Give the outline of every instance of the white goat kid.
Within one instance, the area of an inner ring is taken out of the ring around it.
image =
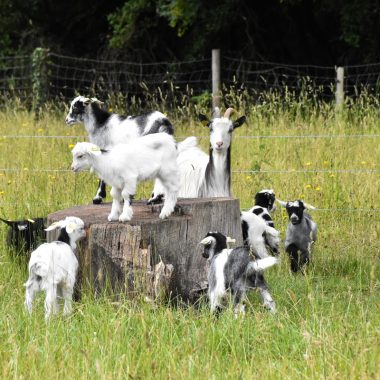
[[[231,182],[231,152],[232,132],[246,121],[246,117],[243,116],[234,121],[230,120],[230,115],[236,111],[232,108],[228,108],[223,117],[220,117],[220,111],[216,107],[214,119],[210,120],[204,115],[199,115],[200,121],[209,128],[210,134],[210,149],[208,155],[197,146],[197,139],[193,136],[186,139],[178,144],[178,158],[177,160],[180,172],[180,184],[179,197],[189,198],[206,197],[227,197],[231,196],[230,184]],[[161,190],[158,183],[156,184],[150,201],[154,201],[160,197]]]
[[[64,306],[63,310],[64,314],[70,313],[72,309],[72,296],[74,289],[78,267],[78,261],[74,252],[76,248],[76,242],[85,236],[84,223],[80,218],[74,217],[67,217],[64,220],[54,223],[45,230],[50,231],[59,228],[60,232],[57,240],[50,243],[44,243],[31,253],[29,264],[29,276],[27,281],[24,285],[26,288],[25,305],[29,313],[32,314],[32,307],[35,296],[38,291],[46,291],[45,306],[45,320],[48,320],[53,309],[54,313],[58,313],[59,307],[58,297],[64,299]]]
[[[102,102],[95,98],[90,98],[78,96],[71,102],[70,109],[66,117],[65,121],[67,125],[72,125],[78,123],[83,123],[88,134],[90,142],[95,144],[102,149],[109,149],[117,144],[130,142],[134,138],[150,134],[163,132],[172,135],[174,132],[174,128],[166,116],[158,111],[150,112],[142,115],[132,116],[124,116],[109,112],[101,108]],[[102,202],[102,199],[106,197],[106,185],[104,181],[100,180],[97,193],[93,199],[93,203],[98,204]]]
[[[140,181],[158,178],[161,182],[164,189],[165,201],[159,217],[163,219],[169,216],[174,210],[177,199],[179,176],[177,162],[177,151],[176,144],[172,136],[164,133],[158,133],[141,137],[128,144],[120,144],[107,151],[102,150],[96,145],[84,142],[76,144],[72,151],[73,157],[72,170],[76,172],[82,170],[90,169],[112,186],[111,193],[113,200],[111,211],[108,217],[109,222],[118,220],[122,222],[131,220],[133,213],[131,206],[131,200],[135,194],[137,185]]]

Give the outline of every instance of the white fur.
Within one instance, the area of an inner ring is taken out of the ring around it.
[[[196,138],[193,136],[186,139],[178,144],[178,165],[180,172],[180,184],[179,197],[187,198],[206,197],[227,197],[231,196],[230,185],[230,173],[227,168],[228,153],[230,148],[234,126],[232,121],[225,117],[215,117],[210,123],[210,145],[212,160],[209,155],[204,152],[198,147]],[[151,199],[157,197],[162,191],[159,185],[156,182]],[[211,174],[207,175],[207,167],[208,166]]]
[[[249,211],[242,211],[241,214],[241,220],[246,222],[248,225],[248,244],[256,254],[259,257],[263,259],[269,256],[266,245],[266,241],[272,249],[278,249],[280,242],[280,236],[279,231],[267,225],[263,219],[255,214],[254,214]]]
[[[179,183],[179,176],[177,162],[177,149],[173,137],[165,133],[158,133],[141,137],[128,144],[120,144],[105,153],[101,153],[99,147],[90,143],[77,143],[72,152],[73,156],[72,171],[90,169],[112,186],[111,193],[113,200],[111,212],[108,217],[109,221],[128,221],[132,218],[133,212],[130,206],[130,196],[135,195],[137,184],[141,181],[157,178],[161,181],[164,188],[165,201],[159,218],[166,218],[173,212],[177,198]],[[121,204],[124,199],[124,206]]]
[[[55,228],[65,228],[70,238],[70,245],[59,241],[55,241],[50,243],[45,243],[39,246],[31,255],[28,267],[29,271],[29,277],[25,284],[26,290],[25,301],[25,305],[29,313],[32,313],[32,308],[34,297],[38,291],[46,291],[45,306],[45,320],[49,318],[53,309],[54,313],[57,313],[59,308],[58,297],[64,297],[64,314],[70,313],[72,308],[71,306],[72,296],[78,268],[78,261],[74,253],[76,246],[76,241],[85,236],[84,225],[83,221],[79,218],[73,217],[68,217],[56,224],[46,230],[51,230]]]

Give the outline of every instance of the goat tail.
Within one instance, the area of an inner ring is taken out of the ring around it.
[[[276,258],[271,256],[265,258],[250,262],[247,267],[247,274],[249,275],[254,273],[261,272],[271,267],[279,262],[280,261]]]
[[[188,137],[184,140],[178,143],[177,144],[178,153],[182,152],[190,148],[193,148],[197,146],[198,142],[197,143],[197,139],[195,136],[192,136]]]

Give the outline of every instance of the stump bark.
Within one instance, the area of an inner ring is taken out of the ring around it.
[[[88,283],[97,292],[109,286],[113,292],[123,291],[129,294],[144,292],[153,295],[154,269],[161,259],[164,264],[171,264],[174,268],[168,286],[172,298],[179,296],[182,300],[194,302],[207,287],[207,262],[201,255],[200,241],[208,231],[219,231],[236,239],[236,245],[242,244],[239,200],[231,198],[206,198],[202,199],[182,199],[178,201],[176,211],[167,219],[161,220],[158,216],[162,206],[148,206],[145,201],[135,201],[132,205],[134,212],[132,220],[126,223],[108,222],[107,217],[110,211],[111,204],[79,206],[48,214],[48,225],[69,216],[78,216],[84,221],[88,236],[79,246],[77,255],[80,263],[79,283]],[[52,242],[56,237],[56,232],[48,232],[47,240]]]

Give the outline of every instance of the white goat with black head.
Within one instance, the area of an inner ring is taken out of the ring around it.
[[[95,98],[90,98],[78,96],[71,102],[70,109],[65,120],[67,125],[72,125],[78,123],[83,123],[88,134],[90,142],[95,144],[102,149],[109,149],[120,143],[128,143],[131,139],[150,134],[163,132],[172,135],[174,132],[174,128],[166,116],[159,111],[155,111],[141,115],[133,116],[123,116],[109,112],[101,108],[102,102]],[[100,179],[96,196],[93,199],[93,203],[98,204],[106,197],[106,185],[104,181]]]
[[[204,246],[203,257],[209,260],[208,279],[208,295],[210,302],[211,313],[219,310],[223,305],[223,301],[226,297],[229,291],[232,293],[235,313],[244,312],[244,307],[243,302],[248,291],[253,288],[257,288],[262,296],[264,306],[272,312],[275,312],[275,304],[268,290],[268,287],[263,275],[263,271],[277,263],[277,259],[273,257],[269,257],[262,259],[258,257],[252,256],[250,249],[247,247],[239,247],[232,249],[227,248],[228,238],[219,232],[209,232],[200,243]]]
[[[260,191],[255,194],[255,204],[249,211],[259,216],[265,221],[267,225],[274,228],[274,223],[270,214],[270,213],[275,211],[276,207],[275,206],[275,194],[273,189],[265,189]]]
[[[32,313],[33,301],[37,292],[42,291],[46,291],[45,306],[45,320],[48,320],[52,312],[57,313],[59,309],[59,298],[64,298],[64,306],[63,310],[64,314],[70,313],[72,309],[72,297],[78,269],[78,261],[74,252],[76,248],[76,242],[85,236],[84,223],[80,218],[74,217],[66,217],[64,220],[54,223],[45,230],[50,231],[60,228],[59,235],[57,241],[40,245],[31,255],[28,267],[29,271],[29,276],[27,281],[24,285],[26,288],[25,305],[29,313]]]
[[[246,121],[246,117],[243,116],[234,121],[230,120],[230,116],[235,110],[229,107],[222,118],[219,111],[216,107],[214,119],[210,120],[203,114],[199,115],[200,121],[210,130],[210,144],[209,155],[202,151],[197,145],[197,139],[193,136],[186,139],[178,144],[178,158],[177,160],[180,172],[180,184],[179,197],[187,198],[208,197],[227,197],[231,196],[231,150],[232,134],[234,130],[240,126]],[[158,185],[154,189],[150,202],[154,202],[162,197],[162,192]]]
[[[165,200],[160,215],[162,219],[168,217],[174,210],[177,199],[179,176],[177,162],[177,148],[173,137],[163,133],[160,133],[141,137],[127,144],[120,144],[106,151],[91,143],[84,142],[76,144],[72,151],[73,157],[72,170],[76,172],[82,170],[90,169],[112,186],[110,193],[113,199],[111,211],[108,217],[109,222],[118,220],[123,222],[131,220],[133,213],[131,206],[131,201],[135,193],[137,185],[140,181],[159,178],[164,189]]]
[[[285,246],[285,251],[289,254],[291,267],[292,272],[296,272],[301,269],[310,261],[311,249],[312,244],[317,240],[317,224],[313,221],[311,217],[305,210],[308,209],[314,210],[316,208],[307,204],[300,200],[285,202],[278,200],[281,205],[286,208],[289,218],[289,222],[286,233]]]
[[[255,196],[255,205],[250,210],[241,212],[241,217],[242,231],[244,244],[251,247],[259,257],[263,258],[268,256],[268,249],[275,255],[279,255],[280,236],[279,232],[274,228],[274,224],[269,212],[276,210],[274,205],[275,197],[274,191],[265,189],[259,192]]]

